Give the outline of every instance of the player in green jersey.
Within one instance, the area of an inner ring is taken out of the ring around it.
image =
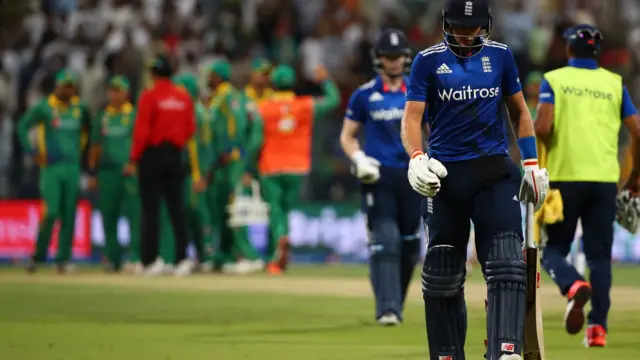
[[[28,267],[28,272],[35,272],[36,264],[45,260],[55,222],[60,220],[60,230],[57,254],[55,260],[57,269],[60,273],[69,272],[75,223],[76,206],[78,195],[82,154],[88,142],[88,137],[91,127],[91,116],[87,108],[76,95],[77,75],[66,69],[56,73],[56,86],[53,93],[29,109],[18,122],[18,132],[19,140],[25,151],[33,156],[40,167],[40,192],[43,200],[42,207],[42,215],[34,253]],[[30,141],[29,134],[31,129],[35,129],[37,136],[35,143]]]
[[[124,175],[124,168],[129,160],[135,115],[134,106],[128,101],[130,85],[128,80],[122,76],[116,76],[110,79],[108,87],[108,94],[109,103],[106,107],[94,120],[91,137],[91,150],[89,160],[89,168],[91,176],[89,183],[89,188],[97,188],[99,192],[99,200],[98,204],[102,217],[102,221],[105,238],[105,254],[108,261],[108,271],[119,271],[122,266],[122,260],[121,247],[118,240],[118,221],[121,215],[128,219],[130,233],[129,258],[131,271],[141,271],[140,254],[140,213],[141,209],[137,179],[133,176]]]
[[[227,61],[217,61],[212,64],[209,70],[209,86],[213,93],[209,106],[213,113],[215,140],[218,144],[218,158],[213,176],[214,196],[214,228],[219,231],[219,245],[214,257],[214,265],[224,272],[235,273],[245,273],[264,269],[264,263],[250,241],[247,227],[230,228],[227,208],[232,202],[238,186],[241,186],[244,194],[249,193],[253,177],[251,173],[255,166],[257,153],[262,143],[262,121],[252,102],[239,90],[230,84],[231,66]]]

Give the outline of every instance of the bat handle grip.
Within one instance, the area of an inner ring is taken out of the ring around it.
[[[525,248],[536,248],[535,238],[534,231],[534,204],[527,202],[526,205],[526,225],[525,244]]]

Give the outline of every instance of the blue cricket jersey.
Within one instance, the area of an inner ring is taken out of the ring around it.
[[[391,91],[387,85],[383,83],[382,78],[378,76],[355,90],[349,101],[346,113],[346,118],[363,124],[365,136],[364,152],[369,156],[379,160],[382,166],[393,167],[407,167],[410,159],[403,146],[400,134],[400,126],[404,111],[407,78],[405,78],[401,89],[397,91]]]
[[[444,42],[426,49],[417,54],[412,65],[407,96],[408,101],[426,102],[427,106],[424,116],[430,127],[429,155],[441,161],[454,161],[467,160],[483,156],[508,154],[507,132],[503,97],[514,95],[522,90],[513,54],[506,45],[488,40],[478,54],[468,58],[460,58],[453,54]]]

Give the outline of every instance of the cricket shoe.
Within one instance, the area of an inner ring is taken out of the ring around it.
[[[239,261],[240,266],[249,273],[260,272],[258,271],[263,271],[265,267],[265,264],[263,260],[259,259],[253,260],[249,260],[243,259]]]
[[[564,318],[565,328],[569,334],[574,335],[580,332],[583,327],[585,322],[584,307],[591,297],[592,291],[590,284],[584,281],[578,280],[572,285],[567,295],[568,302]]]
[[[606,347],[606,339],[607,333],[603,326],[599,325],[589,325],[587,329],[585,337],[584,342],[585,347]]]
[[[377,319],[378,324],[385,326],[396,326],[400,324],[400,320],[396,314],[392,313],[382,315],[380,318]]]
[[[184,277],[188,276],[192,274],[196,266],[196,265],[192,260],[187,258],[179,262],[175,268],[173,275],[177,277]]]
[[[274,276],[279,276],[283,274],[283,272],[280,266],[276,262],[272,262],[268,264],[265,269],[268,274]]]
[[[251,270],[250,265],[249,263],[242,260],[239,261],[234,263],[227,263],[223,265],[221,269],[223,273],[227,274],[238,275],[243,275],[247,274],[252,271]]]
[[[145,268],[143,272],[140,274],[146,277],[157,277],[163,275],[165,267],[164,261],[159,258],[154,262]]]
[[[520,355],[516,354],[504,354],[498,359],[501,360],[522,360],[522,358]]]

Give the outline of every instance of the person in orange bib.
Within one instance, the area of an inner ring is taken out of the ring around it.
[[[322,117],[337,107],[339,103],[339,92],[333,81],[329,79],[327,70],[321,66],[316,73],[316,81],[321,84],[324,93],[323,97],[297,96],[293,91],[296,81],[295,71],[287,65],[279,65],[273,71],[270,78],[275,90],[272,97],[260,103],[259,108],[264,124],[264,141],[258,164],[258,168],[261,179],[262,196],[269,206],[270,215],[267,254],[267,271],[274,275],[281,274],[286,267],[288,260],[287,248],[288,244],[288,214],[298,198],[302,179],[311,170],[311,145],[313,121]]]

